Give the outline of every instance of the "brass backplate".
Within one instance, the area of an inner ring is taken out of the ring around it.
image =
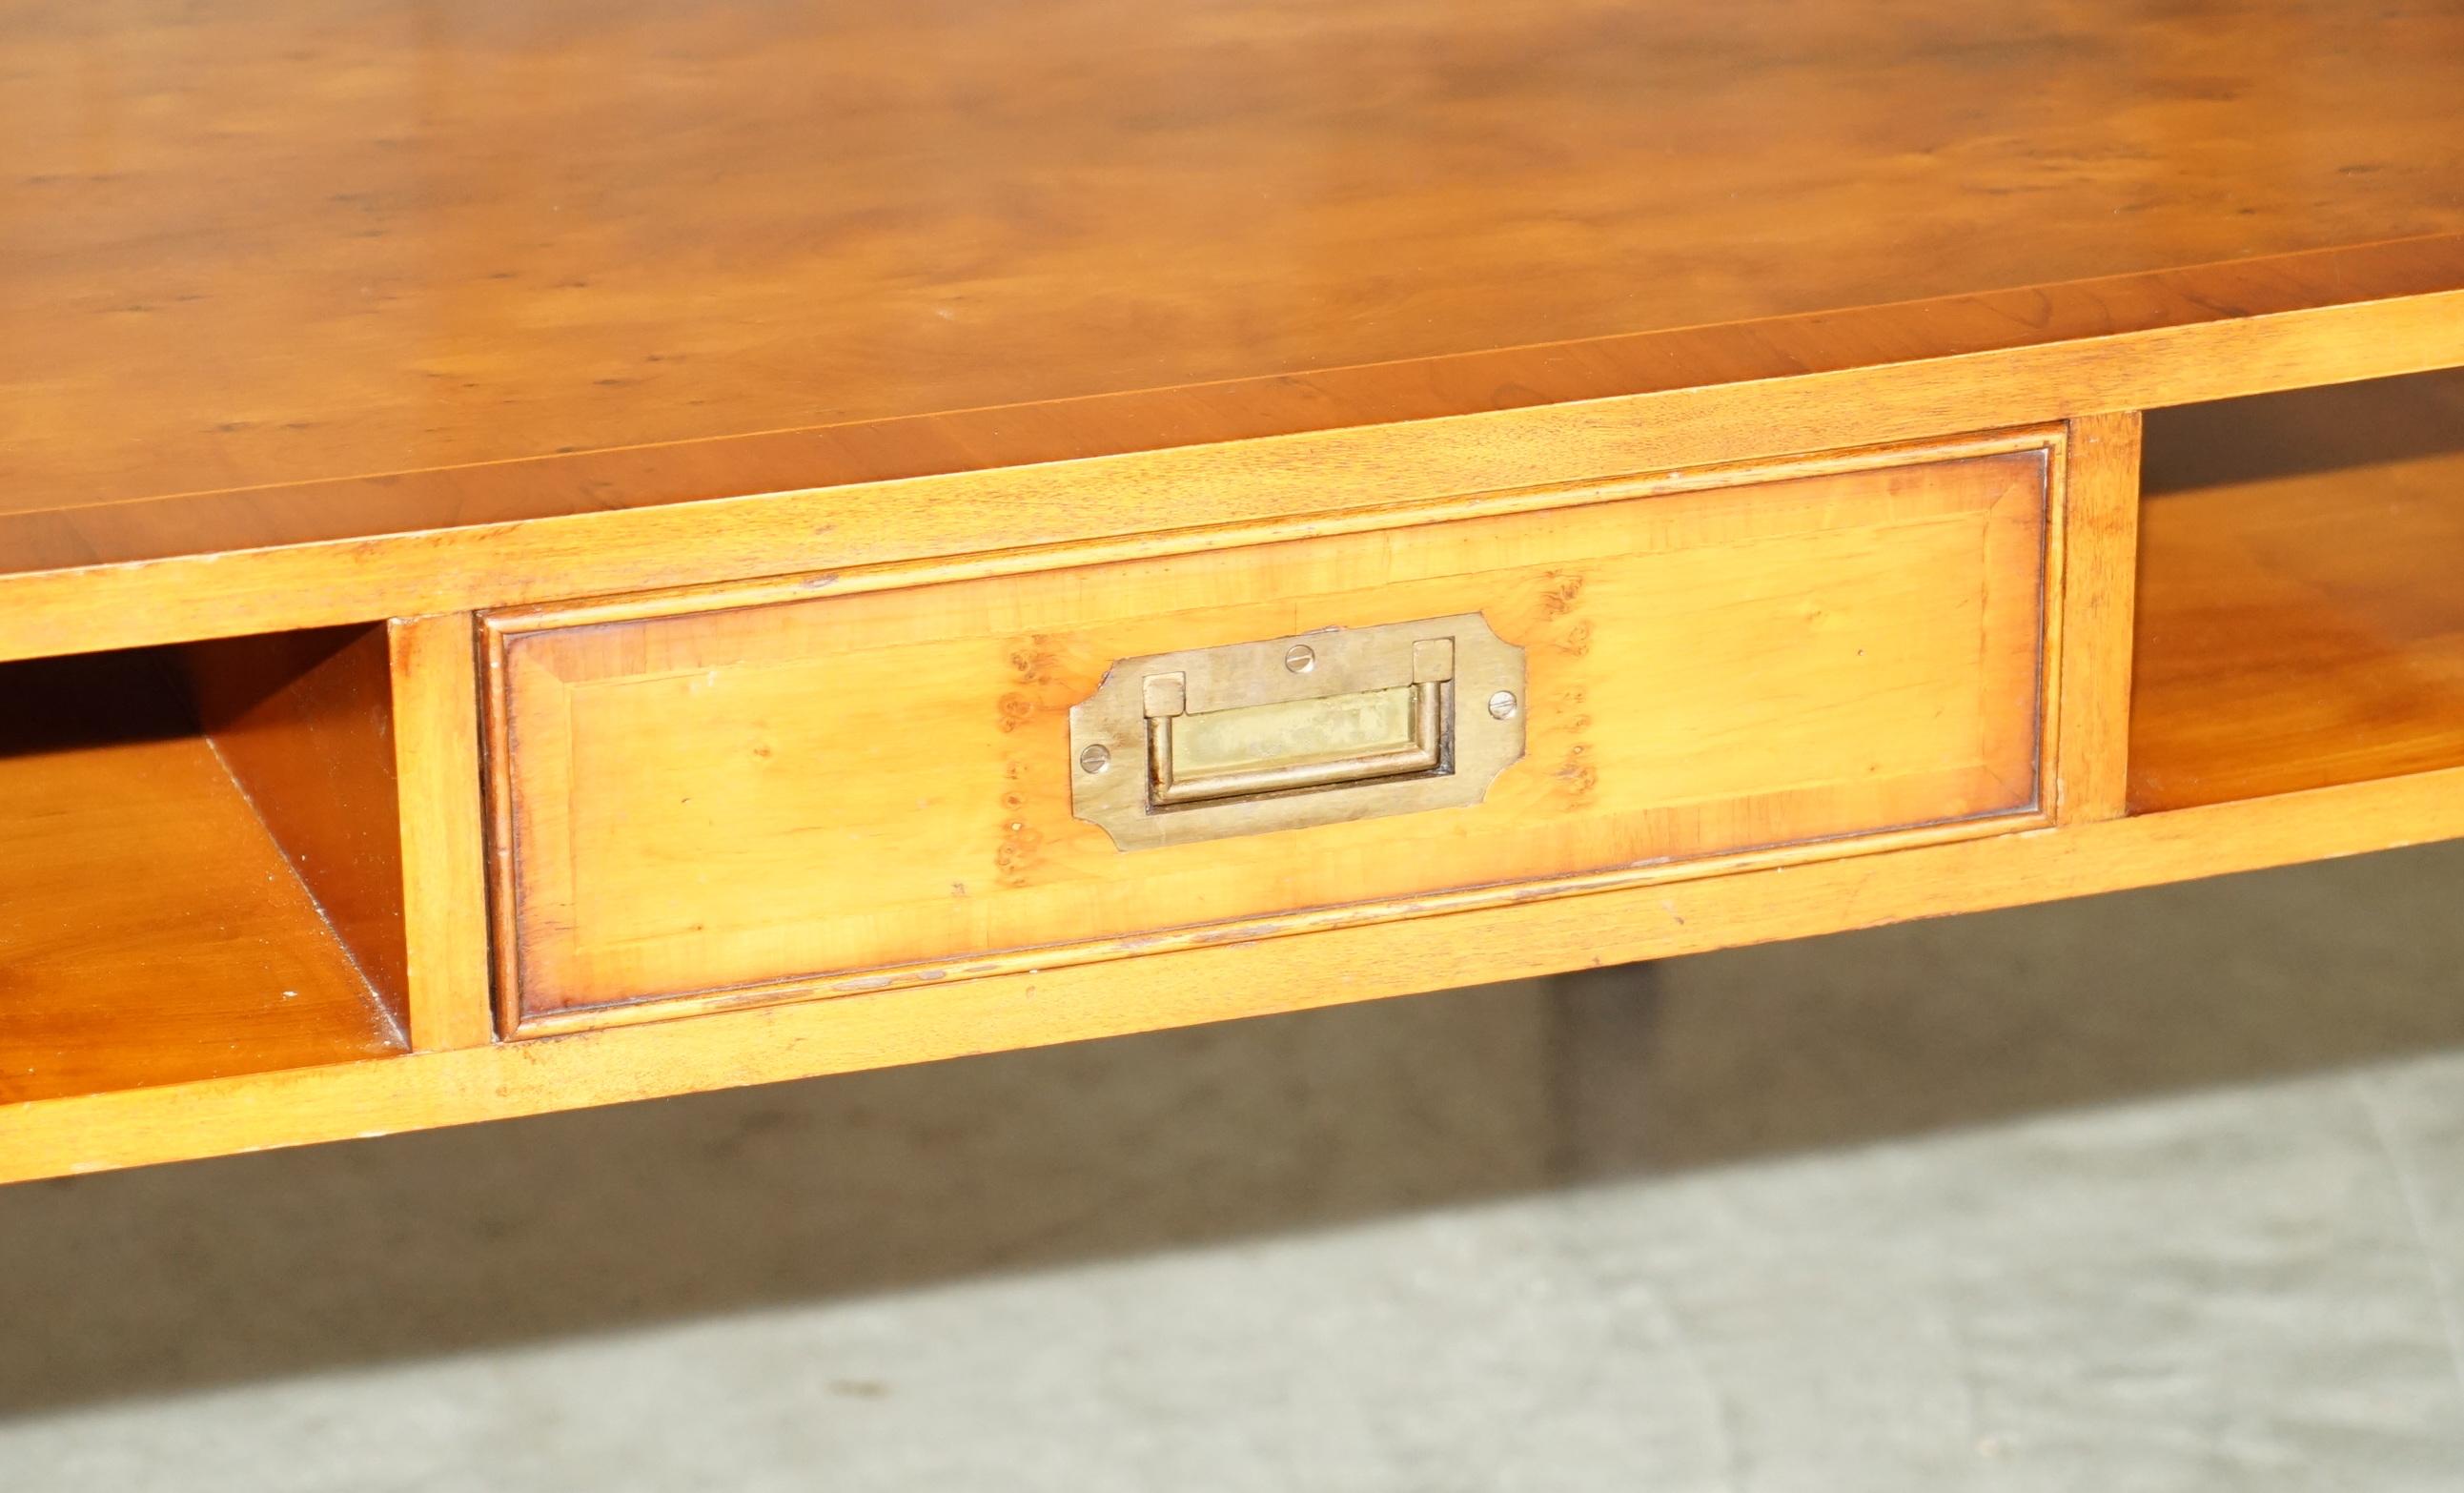
[[[1331,627],[1299,635],[1127,659],[1113,665],[1095,692],[1071,710],[1068,761],[1074,815],[1105,829],[1119,850],[1142,849],[1480,803],[1495,778],[1525,752],[1524,650],[1500,639],[1478,613],[1360,628]]]

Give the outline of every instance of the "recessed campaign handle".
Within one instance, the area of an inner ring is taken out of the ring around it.
[[[1104,827],[1123,850],[1477,803],[1497,773],[1522,755],[1523,650],[1501,642],[1477,615],[1354,629],[1331,628],[1288,638],[1125,660],[1113,667],[1095,694],[1071,712],[1073,806],[1078,816]],[[1479,702],[1466,717],[1458,700]]]

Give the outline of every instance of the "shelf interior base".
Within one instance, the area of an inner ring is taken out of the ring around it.
[[[187,708],[168,662],[157,654],[109,654],[39,661],[0,669],[0,1102],[23,1101],[339,1062],[402,1050],[401,1033]]]
[[[2134,813],[2159,812],[2464,765],[2464,370],[2154,412],[2148,415],[2128,802]]]

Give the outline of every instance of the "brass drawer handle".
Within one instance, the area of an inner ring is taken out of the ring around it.
[[[1124,660],[1070,715],[1073,809],[1127,850],[1478,803],[1498,773],[1523,754],[1523,650],[1500,641],[1476,613]]]
[[[1438,640],[1444,656],[1441,673],[1407,685],[1304,700],[1236,707],[1199,714],[1149,714],[1151,803],[1161,806],[1428,773],[1441,767],[1451,684],[1451,641]]]

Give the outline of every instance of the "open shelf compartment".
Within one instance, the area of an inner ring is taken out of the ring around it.
[[[74,656],[0,665],[0,1104],[339,1062],[404,1050],[400,1004],[389,990],[387,920],[399,951],[399,874],[388,879],[387,846],[395,839],[381,629],[359,628],[164,650]]]
[[[2149,412],[2146,427],[2129,791],[2131,811],[2144,814],[2464,766],[2464,369]]]

